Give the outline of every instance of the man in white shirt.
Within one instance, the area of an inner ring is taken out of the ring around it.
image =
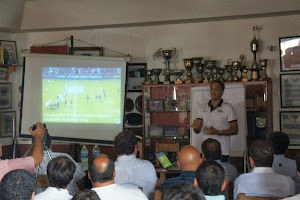
[[[197,118],[193,122],[193,129],[195,133],[199,133],[203,134],[202,142],[210,137],[219,141],[221,145],[222,153],[223,154],[221,160],[223,162],[229,162],[230,146],[230,135],[238,135],[238,129],[237,116],[234,109],[230,104],[223,101],[222,96],[225,90],[225,86],[223,82],[219,81],[212,81],[210,85],[210,90],[211,100],[207,103],[202,104],[199,108],[197,114]]]
[[[146,196],[147,196],[154,191],[157,179],[156,171],[152,163],[147,160],[143,160],[136,158],[137,152],[137,143],[138,141],[136,137],[131,131],[125,131],[120,133],[115,137],[114,142],[114,149],[118,157],[115,162],[115,171],[116,169],[115,183],[123,185],[135,185],[141,187]]]
[[[273,169],[276,173],[291,177],[296,183],[296,187],[297,193],[300,193],[300,179],[298,175],[296,163],[296,161],[285,157],[285,155],[288,151],[288,147],[290,143],[290,141],[289,136],[282,132],[275,132],[271,134],[271,142],[275,155],[274,154],[274,159],[272,167]]]
[[[97,156],[90,162],[88,176],[91,181],[93,186],[92,190],[93,190],[97,193],[101,200],[121,200],[119,199],[126,200],[147,200],[147,198],[141,190],[136,187],[126,187],[121,185],[115,184],[114,180],[115,174],[114,166],[114,162],[110,160],[108,156],[103,154]]]
[[[273,159],[274,157],[272,148],[266,144],[266,142],[261,140],[257,140],[252,143],[249,149],[249,158],[250,164],[253,169],[252,172],[240,175],[234,182],[234,199],[238,199],[238,194],[243,193],[247,196],[252,196],[273,197],[284,198],[295,194],[295,183],[290,177],[282,175],[275,173],[272,167]]]
[[[47,167],[47,173],[49,181],[50,187],[47,188],[44,192],[37,194],[34,198],[34,200],[68,200],[72,199],[72,197],[69,193],[68,189],[70,183],[73,178],[73,177],[75,170],[75,165],[73,161],[66,157],[60,156],[52,159],[49,163]]]
[[[297,170],[298,172],[298,178],[300,175],[300,155],[298,155],[296,159]],[[299,200],[300,198],[300,194],[297,194],[297,195],[287,198],[283,199],[286,200]]]
[[[215,161],[204,161],[198,168],[196,171],[195,179],[194,183],[195,187],[199,187],[203,192],[205,195],[206,200],[225,200],[225,196],[221,195],[221,191],[225,190],[226,185],[225,178],[225,173],[223,168],[220,164]]]

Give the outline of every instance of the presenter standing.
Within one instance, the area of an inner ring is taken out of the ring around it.
[[[207,103],[203,104],[199,107],[199,111],[197,113],[197,118],[193,121],[193,125],[192,125],[194,132],[198,134],[202,132],[202,141],[207,140],[205,139],[211,138],[215,139],[220,142],[222,151],[222,155],[221,162],[229,162],[230,146],[230,135],[238,135],[238,129],[237,116],[233,107],[233,106],[228,103],[223,101],[222,96],[224,92],[225,86],[223,82],[219,81],[212,81],[210,85],[210,90],[211,100]]]

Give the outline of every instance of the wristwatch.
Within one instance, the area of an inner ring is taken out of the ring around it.
[[[222,130],[220,130],[219,133],[219,135],[222,135]]]

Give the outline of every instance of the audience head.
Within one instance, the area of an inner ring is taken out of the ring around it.
[[[75,194],[71,200],[100,200],[100,199],[96,192],[92,190],[84,189],[86,190],[79,191]]]
[[[289,137],[284,133],[282,132],[273,132],[271,136],[271,142],[274,152],[277,156],[279,154],[284,154],[288,151],[288,147],[290,143]]]
[[[114,177],[114,162],[111,160],[110,160],[108,156],[104,154],[100,154],[92,159],[89,166],[89,177],[94,185],[94,183],[104,183],[109,181],[113,181]]]
[[[220,160],[222,155],[221,147],[220,143],[216,140],[211,138],[204,140],[201,147],[203,155],[203,159],[206,160],[210,160],[208,161],[215,160]]]
[[[202,190],[205,195],[212,196],[216,196],[220,194],[222,190],[224,190],[226,186],[226,183],[224,182],[225,178],[225,173],[223,168],[220,164],[215,161],[204,161],[198,168],[196,171],[195,178],[195,186],[197,186]]]
[[[162,194],[162,200],[205,200],[205,197],[201,189],[194,187],[194,185],[190,183],[186,182],[182,183],[176,184],[173,184],[166,188]]]
[[[36,181],[33,175],[27,171],[18,169],[20,170],[15,170],[8,173],[4,176],[0,184],[0,200],[16,199],[17,200],[26,200],[33,199],[35,188]]]
[[[250,163],[252,168],[257,167],[272,167],[274,157],[273,153],[274,154],[272,147],[268,145],[267,144],[265,141],[261,140],[255,140],[250,146],[249,151]]]
[[[113,144],[114,144],[114,149],[117,155],[129,155],[133,154],[136,148],[136,147],[138,140],[135,135],[130,131],[124,131],[120,133],[115,137]]]
[[[62,188],[66,188],[73,178],[76,166],[72,160],[66,157],[62,156],[59,156],[54,158],[48,163],[47,168],[47,173],[49,181],[49,183],[51,187]]]
[[[184,171],[196,171],[196,170],[201,163],[201,160],[200,155],[197,149],[194,147],[190,145],[187,145],[182,148],[177,157],[177,163],[180,168]]]

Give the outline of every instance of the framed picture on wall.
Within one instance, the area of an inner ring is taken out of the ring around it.
[[[0,40],[0,45],[2,49],[3,57],[4,64],[14,65],[18,65],[17,52],[16,41],[14,41]]]
[[[0,109],[7,109],[12,108],[12,87],[11,83],[0,83]]]
[[[280,60],[281,72],[290,71],[300,71],[300,36],[295,36],[293,37],[285,37],[279,38],[280,52]]]
[[[284,108],[295,108],[300,107],[300,73],[294,73],[292,74],[280,74],[280,85],[281,103],[281,107]]]
[[[142,85],[145,81],[146,69],[147,63],[128,63],[127,65],[126,80],[127,84],[126,85],[126,91],[129,92],[141,92],[142,90]]]
[[[103,56],[103,47],[73,47],[73,51],[74,55],[93,56]],[[71,52],[71,46],[69,49],[69,52]]]
[[[11,111],[7,112],[0,112],[0,130],[1,132],[0,137],[12,137],[16,127],[16,122],[15,124],[16,116],[16,112],[14,111]]]
[[[289,136],[290,142],[293,145],[299,145],[300,143],[300,131],[299,133],[300,127],[300,111],[281,111],[280,114],[280,131],[285,133]]]

